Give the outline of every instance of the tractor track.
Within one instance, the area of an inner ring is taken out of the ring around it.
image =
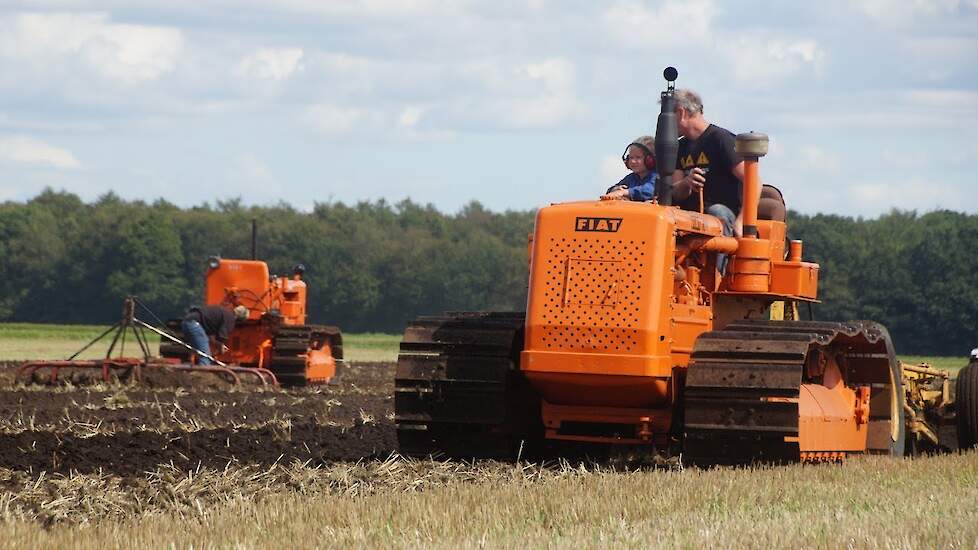
[[[844,378],[849,381],[869,382],[864,372],[870,365],[890,372],[897,383],[892,395],[902,395],[899,368],[888,333],[880,324],[864,321],[835,322],[793,321],[741,321],[729,324],[725,329],[705,333],[697,339],[685,385],[685,455],[691,463],[704,465],[721,464],[748,464],[754,462],[791,462],[803,459],[799,450],[799,394],[802,383],[812,383],[805,376],[806,361],[815,353],[835,354],[853,358]],[[871,448],[868,452],[889,453],[889,446],[903,447],[903,407],[894,412],[888,406],[876,408],[869,416],[869,430],[889,431],[891,413],[901,427],[898,444],[886,441],[883,448]],[[875,384],[875,400],[889,402],[889,391]]]

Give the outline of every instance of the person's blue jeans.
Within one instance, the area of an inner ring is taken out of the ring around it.
[[[185,319],[182,323],[181,327],[184,335],[189,341],[188,343],[198,351],[210,356],[209,340],[202,326],[198,321]],[[211,361],[205,356],[198,354],[198,365],[210,365]]]
[[[723,225],[723,234],[726,236],[733,236],[736,222],[736,217],[730,208],[725,205],[717,203],[709,206],[706,210],[706,213],[720,219]],[[725,254],[717,254],[717,268],[722,276],[724,275],[729,257]]]

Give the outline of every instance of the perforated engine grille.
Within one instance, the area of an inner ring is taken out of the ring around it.
[[[648,259],[644,252],[645,241],[574,238],[556,238],[550,238],[545,261],[544,291],[545,305],[542,315],[543,334],[541,343],[547,351],[588,352],[631,352],[637,344],[640,314],[643,307],[640,298],[648,267]]]

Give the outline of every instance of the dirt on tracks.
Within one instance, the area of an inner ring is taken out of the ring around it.
[[[314,465],[388,457],[397,447],[393,420],[393,363],[348,364],[334,384],[300,389],[283,389],[225,385],[203,376],[204,385],[184,384],[188,379],[177,375],[174,386],[163,376],[139,385],[101,384],[73,385],[71,372],[62,378],[70,383],[55,386],[14,384],[12,368],[0,368],[0,467],[32,474],[46,473],[99,473],[137,477],[164,466],[186,470],[232,466],[288,464],[298,461]]]

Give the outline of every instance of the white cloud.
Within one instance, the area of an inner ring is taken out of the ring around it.
[[[922,110],[933,112],[933,109],[940,109],[969,110],[973,112],[978,112],[978,91],[968,90],[914,90],[905,93],[907,101],[916,105]]]
[[[238,75],[263,80],[285,80],[304,67],[300,64],[304,54],[302,48],[263,48],[249,55],[240,61],[235,71]]]
[[[673,44],[677,41],[684,43],[693,43],[702,41],[710,36],[713,19],[718,12],[712,0],[668,0],[659,5],[657,9],[648,9],[645,4],[633,1],[618,2],[603,13],[603,20],[610,36],[624,44],[635,47],[646,48],[654,45]]]
[[[34,72],[76,70],[81,65],[103,78],[127,84],[134,84],[157,79],[173,69],[183,46],[183,36],[180,30],[167,27],[111,23],[107,14],[97,13],[24,13],[0,18],[0,57]]]
[[[406,16],[447,16],[459,13],[469,2],[462,2],[455,0],[280,0],[277,4],[283,9],[295,12],[331,16],[364,16],[384,18],[390,18]]]
[[[447,129],[432,128],[426,119],[431,106],[426,105],[406,105],[401,109],[400,113],[396,118],[398,127],[395,131],[394,137],[405,139],[411,141],[446,141],[453,140],[456,136],[456,131]]]
[[[238,154],[231,162],[227,171],[228,187],[234,189],[247,197],[249,202],[254,203],[265,201],[273,201],[284,197],[282,184],[263,160],[253,153]]]
[[[574,97],[568,94],[549,94],[536,97],[523,98],[504,101],[495,101],[489,100],[481,103],[481,107],[486,109],[483,113],[492,116],[497,127],[513,129],[520,128],[526,129],[535,128],[555,128],[582,118],[586,115],[587,109],[585,105]],[[487,123],[492,125],[493,119],[483,119]]]
[[[477,86],[468,97],[456,102],[452,109],[455,122],[474,122],[482,127],[512,128],[552,128],[583,119],[588,115],[587,105],[577,97],[575,83],[575,68],[573,63],[563,58],[550,58],[538,62],[514,63],[496,59],[466,65],[463,70],[465,76],[473,79]]]
[[[736,131],[755,128],[785,140],[783,151],[774,140],[763,170],[780,180],[793,206],[847,213],[889,208],[898,197],[871,205],[856,203],[823,182],[840,174],[864,185],[867,198],[882,184],[926,169],[929,177],[964,190],[963,208],[978,209],[968,190],[972,182],[967,166],[978,153],[968,129],[978,125],[978,93],[975,83],[977,1],[868,0],[857,6],[838,0],[823,6],[761,2],[748,11],[717,0],[617,0],[573,3],[535,0],[455,0],[239,0],[33,0],[10,3],[13,7],[0,10],[0,136],[36,136],[64,148],[85,134],[84,171],[40,170],[4,155],[5,176],[24,188],[24,174],[54,186],[90,177],[107,186],[145,197],[161,194],[180,202],[187,171],[256,182],[276,176],[262,159],[227,150],[246,134],[251,148],[291,169],[325,161],[345,173],[351,187],[389,193],[345,165],[379,140],[397,149],[405,141],[458,139],[451,159],[437,159],[438,146],[400,149],[406,171],[433,187],[410,187],[413,198],[451,209],[471,198],[516,209],[537,203],[539,196],[573,198],[607,187],[626,173],[618,158],[618,142],[654,125],[661,67],[672,63],[680,69],[680,84],[703,92],[710,118]],[[545,181],[529,195],[507,193],[501,185],[452,187],[449,176],[476,147],[506,158],[506,181]],[[161,183],[151,188],[112,164],[121,140],[130,146],[131,164],[152,166]],[[568,158],[550,179],[531,159],[555,149]],[[308,143],[309,129],[346,145],[323,152]],[[315,197],[318,191],[290,177],[289,196]],[[237,188],[226,186],[185,196],[202,201]],[[61,165],[82,164],[66,150]],[[891,14],[901,28],[884,23]]]
[[[326,134],[341,136],[351,134],[359,134],[382,130],[387,124],[383,112],[350,106],[344,106],[326,103],[322,103],[310,107],[307,111],[307,121],[317,130]]]
[[[826,55],[825,51],[814,40],[802,40],[788,41],[776,39],[760,39],[753,37],[742,36],[720,48],[720,54],[729,59],[732,77],[741,85],[756,88],[764,88],[777,85],[799,73],[807,72],[820,76]]]
[[[305,122],[319,133],[336,138],[353,136],[372,140],[433,141],[446,141],[456,138],[456,130],[434,127],[427,120],[430,106],[413,104],[387,108],[371,108],[329,103],[323,102],[307,108]]]
[[[881,22],[905,22],[915,17],[937,15],[944,15],[956,13],[963,7],[971,6],[973,8],[978,7],[978,2],[973,0],[857,0],[854,5],[866,15]]]
[[[912,90],[907,91],[872,92],[864,94],[852,93],[826,101],[818,111],[788,112],[782,121],[790,127],[809,129],[833,129],[842,128],[868,130],[932,130],[959,131],[963,128],[978,124],[978,91],[964,90]],[[835,107],[833,102],[843,104]]]
[[[81,164],[69,150],[53,146],[41,141],[27,137],[13,136],[15,137],[0,137],[0,160],[10,162],[53,167],[61,169],[81,169]]]
[[[851,186],[849,192],[851,199],[857,204],[874,205],[874,206],[886,204],[905,209],[914,209],[934,207],[935,194],[932,184],[919,181],[906,181],[874,182],[856,183]],[[954,198],[951,196],[944,196],[945,200]],[[947,194],[953,196],[954,192],[949,190]]]
[[[813,145],[801,146],[798,150],[802,160],[803,168],[821,172],[826,172],[832,174],[837,174],[841,171],[842,165],[842,160],[838,154]]]
[[[454,65],[449,62],[405,65],[342,54],[317,54],[309,73],[325,72],[329,79],[321,84],[322,95],[317,104],[307,110],[307,119],[322,132],[333,134],[364,133],[371,130],[388,132],[402,130],[401,135],[415,139],[447,138],[462,130],[479,131],[499,129],[552,128],[585,119],[588,114],[587,105],[577,97],[575,65],[568,60],[557,57],[531,61],[491,58]]]
[[[416,127],[427,109],[425,107],[414,105],[409,105],[402,110],[398,120],[401,127],[412,128]]]
[[[541,62],[528,64],[521,68],[520,71],[525,73],[530,79],[541,82],[547,91],[553,93],[564,93],[572,89],[574,81],[574,67],[572,63],[565,59],[553,58]]]

